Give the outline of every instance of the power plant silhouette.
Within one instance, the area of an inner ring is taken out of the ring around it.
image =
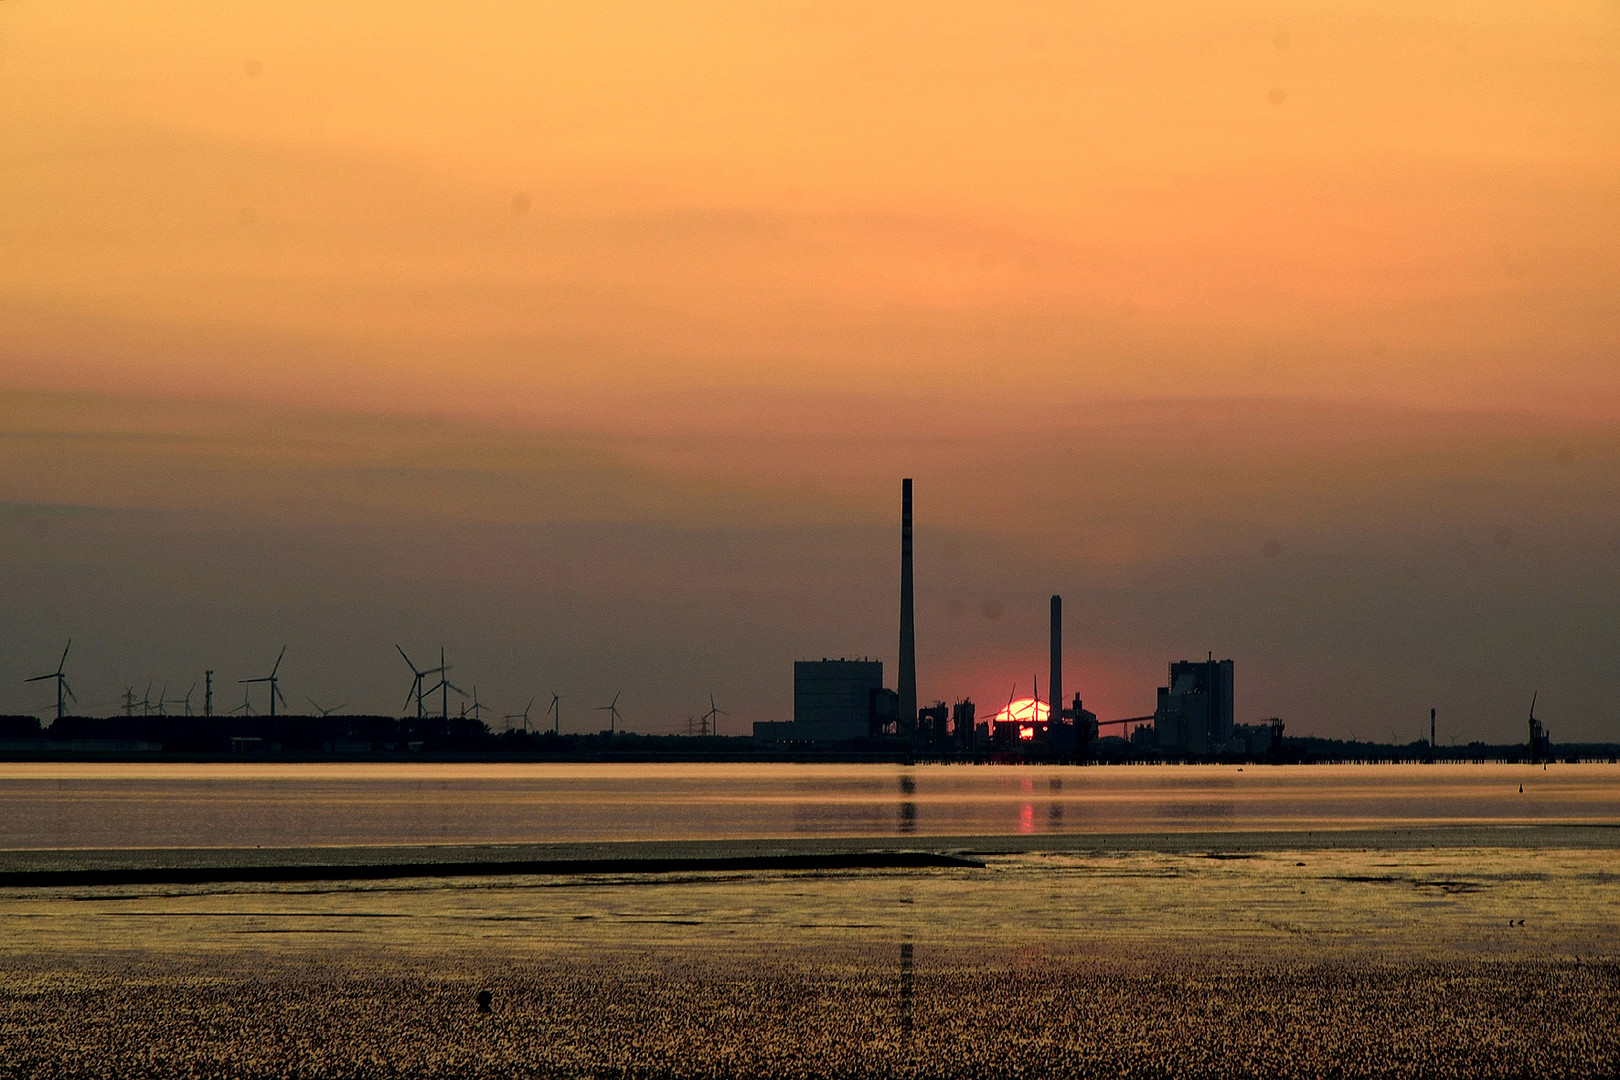
[[[1040,699],[1038,680],[1032,680],[1032,696],[1019,701],[1015,689],[1006,706],[980,724],[975,704],[968,697],[919,708],[916,672],[914,485],[910,477],[901,483],[898,671],[895,691],[884,688],[881,661],[848,658],[795,661],[794,670],[794,719],[789,722],[758,722],[753,726],[756,739],[782,745],[806,745],[888,740],[935,753],[974,754],[987,751],[1009,756],[1067,759],[1088,757],[1100,736],[1096,715],[1085,709],[1079,693],[1065,703],[1063,672],[1063,611],[1061,595],[1050,597],[1048,697]],[[1211,689],[1202,682],[1177,683],[1173,667],[1171,687],[1160,689],[1164,706],[1154,715],[1107,723],[1153,727],[1155,733],[1171,730],[1167,722],[1171,707],[1202,716],[1210,731],[1200,736],[1191,719],[1175,728],[1173,737],[1151,743],[1159,751],[1207,753],[1214,749],[1231,749],[1231,661],[1222,661],[1224,694],[1210,711]]]

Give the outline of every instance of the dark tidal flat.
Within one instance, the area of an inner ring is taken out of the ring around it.
[[[916,954],[909,979],[897,948],[888,955],[668,954],[543,963],[450,964],[365,970],[308,961],[226,973],[180,962],[160,971],[102,963],[65,971],[7,970],[0,1025],[7,1050],[0,1075],[20,1077],[306,1077],[723,1076],[1528,1077],[1613,1075],[1620,1064],[1620,971],[1609,961],[1358,963],[1271,966],[1262,961],[1061,959],[1030,952],[968,958]],[[486,985],[495,991],[491,1013],[479,1014],[473,996]]]

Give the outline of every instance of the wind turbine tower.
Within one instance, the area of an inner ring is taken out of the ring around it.
[[[279,666],[286,652],[286,646],[283,646],[271,673],[264,677],[250,679],[238,680],[243,684],[249,684],[263,682],[269,684],[270,699],[269,706],[269,715],[273,718],[276,714],[276,704],[278,697],[285,706],[285,700],[282,696],[278,684],[278,676]]]
[[[426,671],[416,669],[413,662],[404,652],[401,646],[396,643],[396,649],[411,669],[414,675],[412,690],[408,693],[406,705],[408,705],[414,695],[417,708],[417,720],[424,719],[423,688],[423,681],[426,675],[433,673],[430,669]],[[442,664],[440,673],[442,677]]]
[[[705,716],[706,726],[705,734],[718,735],[718,716],[730,714],[717,708],[713,694],[710,693],[711,708]]]
[[[445,652],[441,645],[441,663],[439,668],[422,672],[423,675],[436,673],[440,674],[440,682],[424,693],[429,696],[436,692],[442,692],[442,719],[447,722],[449,718],[448,703],[448,694],[452,689],[464,698],[468,695],[463,690],[448,681],[447,673],[450,669],[445,660]]]
[[[54,672],[26,679],[25,683],[52,679],[56,680],[57,702],[56,707],[57,719],[61,720],[65,715],[65,699],[70,699],[76,702],[76,697],[67,682],[64,671],[66,657],[71,646],[70,638],[59,661],[58,667]]]
[[[620,718],[616,704],[623,691],[618,691],[615,695],[611,702],[605,706],[598,707],[596,711],[608,711],[610,714],[610,737],[616,734],[616,728]]]
[[[510,725],[515,720],[522,719],[525,733],[529,732],[529,714],[535,699],[532,696],[524,710],[518,714],[506,714],[502,719]],[[476,697],[476,686],[475,688],[475,699]]]

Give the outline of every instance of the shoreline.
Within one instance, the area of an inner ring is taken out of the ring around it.
[[[0,889],[141,884],[186,884],[434,877],[745,872],[933,868],[982,868],[984,857],[1014,854],[1095,856],[1123,852],[1153,852],[1232,860],[1280,851],[1474,849],[1620,849],[1620,826],[1605,824],[1494,824],[1485,825],[1222,832],[1218,831],[806,838],[757,838],[501,844],[384,845],[82,849],[47,848],[0,850]]]

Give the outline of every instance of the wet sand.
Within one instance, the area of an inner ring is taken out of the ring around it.
[[[360,964],[288,963],[245,973],[189,964],[44,972],[6,971],[0,1023],[7,1052],[0,1075],[22,1077],[736,1076],[1523,1077],[1614,1075],[1620,1052],[1614,1016],[1620,1001],[1620,974],[1613,963],[1451,961],[1412,965],[1216,963],[1205,957],[1140,963],[1054,958],[1030,952],[955,958],[918,951],[909,981],[897,948],[882,956],[676,953],[534,963],[450,957],[420,968],[397,968],[380,959]],[[491,1013],[479,1013],[473,996],[486,985],[494,990]]]
[[[77,885],[0,890],[0,1076],[1605,1076],[1620,1070],[1619,868],[1609,831],[1511,831],[1218,835],[1173,838],[964,838],[948,850],[984,861],[977,866],[600,872],[297,882]],[[396,861],[464,855],[464,849],[393,850]],[[78,852],[51,855],[82,867],[112,855]],[[148,865],[167,856],[150,851],[117,856]],[[181,861],[248,859],[191,851]],[[480,1014],[474,995],[492,990],[492,1012]],[[353,849],[345,858],[378,860],[377,849]]]

